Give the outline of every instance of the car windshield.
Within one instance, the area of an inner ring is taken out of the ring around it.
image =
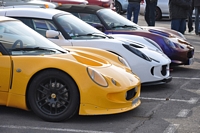
[[[0,42],[8,51],[11,55],[30,55],[47,54],[64,53],[68,52],[67,51],[53,43],[28,27],[21,22],[19,21],[8,21],[6,22],[1,22],[0,25]]]
[[[126,29],[137,30],[135,29],[140,29],[142,28],[138,25],[130,21],[124,17],[109,9],[102,9],[97,12],[97,13],[100,18],[106,23],[109,28],[114,30],[118,30],[122,29],[122,30]]]
[[[64,14],[66,15],[61,15],[57,17],[56,17],[55,21],[57,21],[57,22],[63,30],[65,32],[73,39],[98,39],[102,38],[101,39],[106,37],[106,35],[100,31],[83,21],[73,15],[68,15]]]

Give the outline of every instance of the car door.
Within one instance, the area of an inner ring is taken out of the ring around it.
[[[7,52],[5,46],[8,46],[9,44],[3,40],[4,36],[3,31],[4,33],[4,28],[3,28],[0,23],[0,92],[6,92],[11,88],[12,68],[12,62],[11,57]]]

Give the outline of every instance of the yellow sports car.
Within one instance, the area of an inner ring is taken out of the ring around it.
[[[139,106],[141,102],[139,98],[140,94],[140,79],[132,73],[125,60],[114,54],[101,50],[93,48],[85,48],[77,47],[69,48],[67,51],[51,42],[22,23],[18,20],[5,17],[0,17],[0,105],[19,108],[26,110],[31,110],[39,117],[47,121],[61,121],[71,118],[76,113],[83,115],[95,115],[119,113],[134,109]]]

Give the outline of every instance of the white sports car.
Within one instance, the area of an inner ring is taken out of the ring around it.
[[[170,75],[169,66],[171,61],[163,52],[147,47],[141,43],[137,42],[129,41],[126,39],[120,41],[106,35],[90,25],[79,19],[73,15],[69,13],[62,11],[54,9],[41,9],[39,8],[36,10],[32,8],[14,8],[12,9],[4,9],[0,10],[0,16],[6,16],[16,18],[20,20],[27,25],[44,36],[48,38],[53,42],[61,46],[80,46],[101,48],[119,55],[126,59],[133,72],[138,75],[141,80],[142,85],[148,85],[163,84],[168,82],[172,79]],[[137,36],[137,38],[143,39],[143,44],[145,40],[147,44],[149,42],[152,46],[152,42],[142,37],[141,38]]]

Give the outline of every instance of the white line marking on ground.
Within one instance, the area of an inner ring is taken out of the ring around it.
[[[171,77],[174,79],[184,79],[189,80],[187,79],[192,80],[200,80],[200,78],[196,78],[184,77]]]
[[[200,89],[199,89],[195,92],[198,94],[200,94]]]
[[[200,99],[196,98],[190,98],[190,100],[174,99],[166,98],[150,98],[140,97],[140,99],[151,100],[164,101],[168,101],[181,102],[186,102],[190,104],[196,104],[196,102]]]
[[[176,133],[174,132],[178,129],[179,125],[180,124],[170,124],[163,133]]]
[[[191,98],[188,102],[191,104],[196,104],[199,99],[200,98]]]
[[[7,125],[0,125],[1,128],[5,128],[20,129],[28,129],[37,130],[41,130],[46,131],[44,130],[49,131],[58,131],[69,132],[84,133],[115,133],[113,132],[108,132],[98,131],[84,130],[73,129],[59,128],[54,128],[42,127],[38,127],[24,126]]]
[[[182,109],[177,115],[177,117],[186,117],[190,111],[191,110],[186,109]]]

